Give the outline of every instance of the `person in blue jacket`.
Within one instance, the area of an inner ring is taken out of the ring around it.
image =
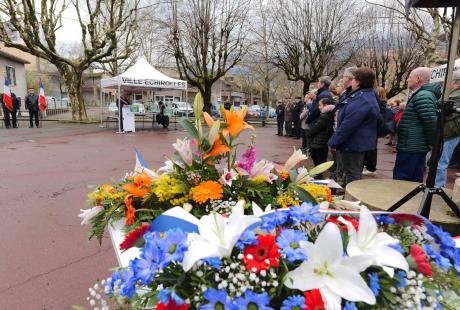
[[[375,74],[373,70],[367,67],[361,67],[356,70],[351,84],[352,88],[352,92],[345,101],[343,107],[338,110],[337,125],[336,130],[328,142],[329,147],[340,151],[345,177],[345,186],[350,182],[361,179],[365,152],[376,149],[377,137],[377,128],[379,112],[379,106],[376,98],[374,89],[375,81]]]

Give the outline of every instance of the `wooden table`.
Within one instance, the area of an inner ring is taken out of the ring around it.
[[[359,200],[371,210],[385,211],[389,208],[401,198],[417,187],[420,183],[387,179],[366,179],[353,182],[347,185],[345,195],[345,199],[355,201]],[[460,220],[450,209],[438,195],[434,195],[429,219],[434,223],[443,226],[444,229],[455,235],[460,235]],[[423,193],[420,193],[398,209],[397,212],[415,214],[418,210]],[[451,191],[447,189],[446,192],[451,197]]]

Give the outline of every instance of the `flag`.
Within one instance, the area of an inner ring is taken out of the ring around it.
[[[13,110],[13,105],[11,93],[8,80],[5,77],[3,96],[3,101],[5,105],[6,108],[11,111]]]
[[[136,158],[136,162],[134,171],[138,174],[145,173],[151,178],[155,180],[159,177],[157,173],[152,170],[148,168],[146,163],[139,152],[138,152],[136,148],[134,148]]]
[[[42,83],[40,79],[39,82],[39,106],[40,110],[44,111],[46,109],[47,105],[46,99],[45,97],[44,88]]]

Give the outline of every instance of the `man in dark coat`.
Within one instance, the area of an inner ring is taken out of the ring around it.
[[[283,136],[283,132],[284,116],[284,106],[282,102],[280,100],[278,103],[275,111],[277,119],[277,135],[279,136]]]
[[[3,100],[3,94],[0,95],[0,103],[2,107],[4,118],[4,123],[6,128],[18,128],[17,123],[17,111],[18,111],[20,107],[20,103],[18,98],[16,97],[15,93],[11,92],[12,101],[13,105],[13,110],[10,111],[6,106]]]
[[[35,120],[35,124],[38,129],[39,125],[39,109],[38,96],[35,94],[33,86],[28,88],[28,93],[25,99],[25,108],[28,110],[29,114],[29,121],[30,125],[29,128],[33,128],[33,120]]]
[[[317,85],[317,90],[316,97],[313,101],[310,107],[310,111],[308,116],[305,122],[308,124],[310,124],[314,121],[319,117],[321,112],[320,111],[318,107],[318,104],[320,100],[324,98],[328,98],[331,102],[334,102],[331,94],[329,90],[329,87],[331,83],[331,78],[327,76],[324,76],[319,78]]]
[[[356,180],[361,179],[365,152],[376,148],[377,138],[377,125],[379,113],[379,106],[373,89],[375,81],[375,73],[369,68],[363,67],[356,70],[351,84],[353,92],[344,100],[343,107],[338,110],[337,127],[328,144],[332,148],[340,151],[345,177],[345,186],[349,183]]]
[[[294,130],[293,134],[294,138],[299,139],[300,139],[301,135],[300,124],[300,115],[302,112],[304,105],[302,101],[301,97],[296,97],[296,103],[293,110],[293,120]]]
[[[413,70],[410,74],[407,80],[409,89],[411,94],[403,115],[398,125],[397,155],[393,173],[393,179],[419,182],[423,182],[423,176],[426,154],[432,147],[435,137],[435,128],[437,119],[436,110],[437,102],[441,95],[440,85],[429,83],[431,72],[431,68],[420,67]]]

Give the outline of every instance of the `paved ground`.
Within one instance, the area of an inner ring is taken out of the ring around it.
[[[90,186],[117,179],[134,167],[133,147],[137,148],[152,167],[158,167],[172,151],[171,143],[185,134],[181,131],[165,131],[160,129],[123,135],[115,134],[113,129],[100,129],[97,124],[85,125],[50,123],[39,129],[20,128],[12,130],[0,129],[0,161],[2,165],[0,172],[0,253],[0,309],[69,309],[72,304],[86,305],[87,288],[109,275],[109,269],[117,264],[109,238],[105,239],[101,248],[94,239],[90,242],[86,239],[88,227],[82,227],[77,216],[80,209],[85,207],[85,200]],[[275,136],[273,127],[257,129],[258,140],[257,149],[259,156],[278,162],[284,162],[292,151],[292,145],[298,145],[300,141]],[[390,177],[394,155],[388,147],[382,146],[379,155],[379,171],[377,177]]]

